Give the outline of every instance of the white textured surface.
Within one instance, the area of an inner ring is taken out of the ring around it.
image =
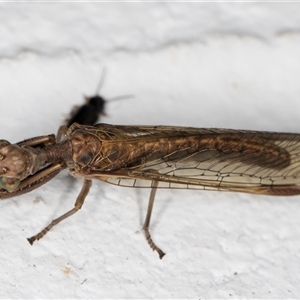
[[[108,104],[106,117],[101,121],[116,124],[162,124],[204,127],[216,127],[299,132],[300,59],[300,7],[298,3],[40,3],[1,3],[0,18],[0,136],[12,142],[39,135],[54,133],[73,105],[83,103],[82,94],[93,95],[103,67],[108,67],[108,74],[101,94],[108,98],[133,92],[137,98]],[[100,182],[95,182],[83,208],[80,212],[55,228],[32,247],[25,239],[40,230],[53,218],[71,208],[82,184],[63,173],[48,184],[24,196],[1,202],[0,253],[0,298],[257,298],[290,298],[299,296],[300,288],[300,197],[267,197],[239,194],[160,190],[157,194],[152,224],[153,238],[167,254],[162,261],[149,248],[141,232],[149,191],[114,187]]]

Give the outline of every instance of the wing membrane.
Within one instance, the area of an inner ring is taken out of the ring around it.
[[[117,157],[124,147],[130,144],[133,153],[140,146],[139,154],[135,156],[131,153],[132,161],[116,170],[104,172],[100,170],[90,171],[86,178],[102,180],[112,184],[130,187],[152,187],[154,181],[158,181],[158,188],[172,188],[218,190],[225,190],[254,193],[287,195],[300,193],[300,135],[296,134],[216,129],[204,129],[162,126],[152,127],[144,126],[140,127],[134,126],[113,126],[101,124],[97,125],[110,139],[110,143],[124,143],[113,153]],[[166,145],[173,151],[166,151],[161,150]],[[175,142],[177,146],[172,148],[169,144]],[[125,155],[119,155],[125,160]],[[149,146],[154,152],[149,151]]]

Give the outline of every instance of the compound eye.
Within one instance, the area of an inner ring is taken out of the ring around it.
[[[9,145],[11,144],[7,141],[5,140],[0,140],[0,149],[1,149]]]
[[[1,177],[0,178],[0,186],[6,190],[8,191],[12,191],[20,185],[21,180],[17,178]]]

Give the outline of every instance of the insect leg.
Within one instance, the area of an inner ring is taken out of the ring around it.
[[[37,147],[42,147],[42,148],[56,144],[55,136],[52,133],[51,135],[35,137],[33,138],[27,139],[23,141],[17,143],[18,146]]]
[[[84,182],[83,186],[77,198],[73,209],[62,215],[56,219],[55,219],[46,227],[40,232],[32,237],[27,239],[30,244],[32,245],[35,241],[40,239],[54,226],[76,213],[82,206],[86,197],[89,192],[92,182],[91,180],[85,179]]]
[[[159,254],[159,258],[161,259],[163,258],[165,254],[161,249],[156,246],[151,237],[149,230],[150,223],[153,206],[156,192],[158,184],[158,181],[154,181],[153,184],[151,191],[149,200],[148,204],[147,213],[143,227],[147,241],[151,248]]]

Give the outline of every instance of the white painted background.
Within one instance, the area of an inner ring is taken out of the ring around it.
[[[44,134],[55,133],[73,105],[83,103],[83,95],[93,95],[99,80],[102,68],[107,66],[108,72],[101,94],[108,98],[131,93],[137,96],[133,99],[107,104],[107,116],[101,121],[114,124],[156,124],[299,132],[300,97],[300,3],[0,3],[0,137],[13,142]],[[0,298],[265,298],[290,298],[300,296],[300,197],[273,197],[212,192],[159,190],[157,194],[152,223],[153,238],[167,254],[162,261],[149,248],[141,231],[149,194],[148,190],[128,189],[95,182],[83,208],[80,212],[55,228],[32,247],[25,238],[36,233],[56,217],[71,208],[82,184],[63,172],[53,181],[29,194],[0,203]]]

